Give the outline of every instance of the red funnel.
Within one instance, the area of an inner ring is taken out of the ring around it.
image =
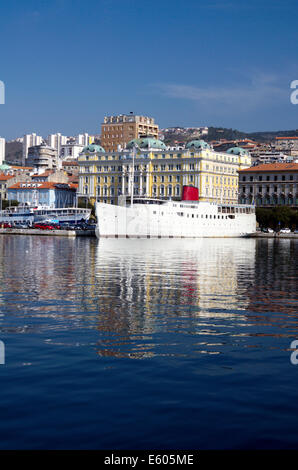
[[[189,186],[183,186],[182,199],[184,201],[198,201],[199,199],[199,192],[197,187]]]

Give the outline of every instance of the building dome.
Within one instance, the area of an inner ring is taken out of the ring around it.
[[[5,164],[7,163],[4,163],[0,165],[0,171],[5,171],[10,169],[11,167],[12,166]]]
[[[193,149],[201,150],[206,149],[210,149],[210,147],[208,143],[203,140],[193,140],[187,143],[185,148],[188,149],[195,148]]]
[[[128,149],[132,149],[135,145],[140,148],[143,149],[167,150],[167,146],[162,141],[152,137],[143,137],[145,138],[134,139],[129,142],[128,143],[126,147]]]
[[[83,148],[82,152],[93,152],[91,153],[98,152],[105,152],[104,148],[99,145],[93,144],[89,144]]]
[[[248,155],[248,152],[242,148],[240,147],[232,147],[227,150],[227,153],[237,155]]]

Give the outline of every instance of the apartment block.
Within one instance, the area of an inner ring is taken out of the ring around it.
[[[107,152],[112,152],[117,151],[120,147],[124,149],[130,140],[146,136],[158,139],[159,129],[153,118],[143,116],[139,116],[132,114],[127,115],[106,116],[101,127],[101,144]]]

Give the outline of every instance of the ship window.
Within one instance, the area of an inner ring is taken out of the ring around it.
[[[192,214],[192,218],[194,218],[194,214]]]

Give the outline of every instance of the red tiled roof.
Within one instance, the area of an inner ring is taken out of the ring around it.
[[[52,189],[59,188],[59,186],[66,186],[65,190],[66,189],[75,189],[75,185],[66,183],[48,182],[38,182],[34,183],[34,187],[31,182],[18,182],[9,187],[9,189],[20,189],[29,190],[48,189]],[[27,186],[22,186],[25,185]]]
[[[13,165],[10,167],[16,170],[20,169],[29,170],[33,170],[33,167],[19,166],[15,166]]]
[[[78,162],[76,161],[64,161],[63,163],[62,161],[62,166],[78,166]]]
[[[296,136],[292,136],[294,137],[275,137],[276,140],[294,140],[298,139],[298,137]]]
[[[238,171],[241,172],[266,172],[270,171],[274,172],[285,171],[298,171],[298,163],[268,163],[266,164],[262,164],[241,170]]]
[[[15,178],[13,177],[15,176],[11,175],[0,174],[0,181],[4,181],[8,180],[12,178]]]

